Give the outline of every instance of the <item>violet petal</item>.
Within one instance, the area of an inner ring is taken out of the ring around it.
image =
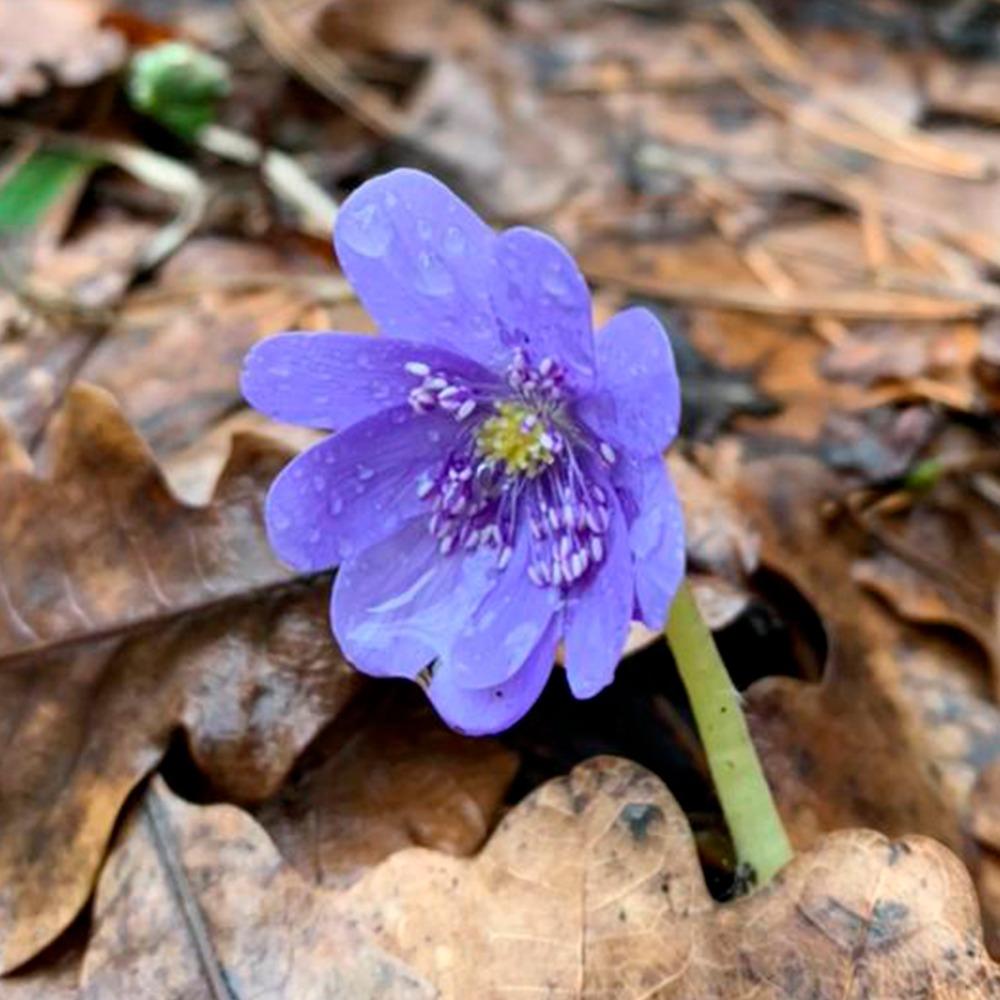
[[[559,606],[559,595],[555,588],[540,589],[530,581],[527,571],[531,555],[531,536],[525,524],[519,530],[510,562],[498,577],[496,585],[463,625],[456,637],[449,663],[449,680],[462,687],[477,688],[491,687],[507,681],[520,667],[539,640]]]
[[[348,659],[363,672],[378,676],[414,677],[421,668],[448,652],[455,633],[496,582],[492,558],[484,551],[443,560],[422,516],[409,521],[398,532],[343,563],[335,579],[331,610],[334,633]]]
[[[438,346],[466,355],[490,367],[500,366],[504,355],[497,333],[490,296],[496,238],[492,230],[462,201],[432,176],[410,169],[399,169],[365,182],[342,204],[333,233],[337,256],[347,278],[383,334],[400,339]]]
[[[633,565],[625,520],[617,501],[612,497],[612,517],[606,537],[606,557],[599,570],[576,597],[571,597],[567,606],[565,644],[565,662],[570,689],[576,698],[590,698],[611,682],[626,641],[633,604]]]
[[[508,728],[525,715],[539,697],[551,673],[558,639],[558,626],[553,620],[517,672],[504,683],[490,688],[472,689],[461,687],[454,681],[454,672],[447,669],[447,661],[438,665],[428,691],[429,696],[437,711],[448,725],[462,733],[475,736],[496,733]]]
[[[630,519],[629,540],[634,559],[636,604],[644,624],[653,629],[663,629],[668,610],[685,571],[685,552],[683,512],[673,483],[669,477],[662,457],[657,454],[641,459],[626,459],[615,474],[616,485],[629,491],[636,514]]]
[[[339,332],[298,333],[290,332],[268,338],[256,345],[246,357],[241,382],[243,394],[251,406],[280,421],[323,429],[344,428],[379,411],[407,403],[408,395],[418,381],[405,367],[409,363],[422,363],[433,369],[481,384],[493,378],[487,370],[461,356],[429,346],[391,338]]]
[[[581,401],[579,411],[581,418],[603,439],[619,450],[628,450],[638,454],[661,453],[676,435],[680,417],[680,390],[673,354],[665,330],[653,313],[644,308],[632,308],[617,314],[596,334],[598,386],[593,394]]]
[[[461,429],[451,417],[437,413],[415,416],[408,407],[398,407],[370,417],[314,445],[285,467],[272,485],[266,502],[266,521],[271,545],[282,559],[301,571],[315,571],[332,567],[348,557],[394,533],[404,521],[426,511],[426,505],[417,495],[420,474],[439,465]]]
[[[549,356],[567,369],[576,387],[589,387],[593,382],[595,370],[595,353],[590,292],[573,259],[557,241],[542,232],[518,226],[501,234],[496,245],[498,267],[495,279],[494,301],[505,344],[524,348],[536,365]]]

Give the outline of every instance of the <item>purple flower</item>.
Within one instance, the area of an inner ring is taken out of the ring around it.
[[[415,170],[397,170],[361,185],[340,210],[333,239],[344,272],[382,332],[380,338],[348,333],[287,333],[263,341],[247,357],[242,389],[250,404],[279,420],[338,431],[292,461],[272,485],[265,510],[270,538],[279,556],[303,572],[339,566],[332,597],[333,630],[347,657],[366,674],[422,679],[439,714],[455,729],[476,734],[500,731],[518,720],[537,699],[551,671],[557,645],[563,639],[569,685],[577,698],[591,697],[612,681],[632,616],[660,628],[685,566],[681,510],[661,457],[678,429],[679,389],[668,338],[652,313],[638,307],[619,313],[594,336],[588,288],[569,254],[551,237],[524,227],[496,234],[440,182]]]

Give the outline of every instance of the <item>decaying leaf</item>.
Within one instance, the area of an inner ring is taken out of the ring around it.
[[[939,844],[920,836],[893,842],[872,831],[848,831],[829,836],[799,856],[771,884],[747,898],[724,904],[713,903],[705,887],[686,819],[661,783],[638,765],[612,758],[597,758],[541,788],[511,813],[479,856],[468,861],[414,848],[396,853],[339,898],[344,917],[439,988],[443,998],[538,996],[608,997],[655,1000],[722,1000],[862,997],[964,1000],[998,995],[1000,972],[984,952],[972,887],[962,864]]]
[[[970,692],[960,693],[927,668],[930,662],[939,670],[949,661],[928,642],[920,639],[852,581],[850,527],[827,515],[836,493],[834,476],[815,460],[803,457],[780,457],[750,462],[740,470],[737,498],[763,533],[762,562],[795,584],[816,609],[827,636],[827,661],[822,682],[818,685],[785,678],[767,678],[746,692],[752,728],[780,807],[794,841],[804,847],[825,831],[864,824],[892,836],[912,831],[931,835],[958,850],[962,849],[962,810],[971,783],[968,768],[981,769],[991,754],[1000,753],[1000,731],[993,732],[994,716],[986,707],[975,716],[967,710],[975,699]],[[970,728],[959,746],[940,729],[950,721],[942,703],[955,710],[963,696],[961,722]],[[987,731],[978,737],[973,729],[981,717]],[[962,662],[952,653],[951,668]]]
[[[517,766],[517,756],[493,740],[465,738],[445,728],[417,690],[409,687],[384,692],[377,700],[362,699],[325,734],[318,739],[277,796],[255,812],[286,858],[309,880],[326,887],[345,886],[395,851],[415,845],[459,855],[473,854],[491,831],[496,813]]]
[[[101,331],[94,312],[112,304],[121,297],[133,275],[137,255],[154,230],[150,225],[106,212],[57,245],[28,243],[4,246],[0,256],[0,419],[11,425],[24,442],[35,441]]]
[[[107,4],[102,0],[32,0],[31,16],[26,17],[20,3],[10,2],[0,5],[0,105],[9,105],[24,97],[37,96],[48,88],[51,74],[61,85],[76,86],[88,84],[119,67],[127,54],[124,40],[115,30],[100,28],[99,20]]]
[[[120,400],[125,413],[158,452],[184,447],[241,403],[237,377],[243,357],[257,340],[285,329],[310,327],[309,310],[329,290],[346,298],[343,282],[327,268],[317,273],[317,263],[304,263],[269,247],[242,241],[206,237],[190,242],[164,268],[157,281],[144,295],[133,298],[81,371],[80,378],[108,389]],[[366,329],[368,322],[357,307],[344,314],[346,307],[336,316],[311,317],[325,328]],[[185,405],[176,405],[180,391]]]
[[[99,883],[94,906],[94,929],[81,974],[81,996],[87,1000],[111,997],[157,1000],[166,997],[269,997],[308,1000],[374,997],[431,998],[435,990],[352,929],[339,914],[332,895],[312,889],[282,859],[262,829],[240,810],[231,806],[195,807],[172,795],[159,778],[154,779],[122,830]]]
[[[272,795],[300,751],[352,696],[359,682],[333,645],[327,621],[325,585],[296,580],[272,558],[259,512],[264,488],[288,454],[261,439],[240,438],[208,507],[186,507],[172,497],[148,451],[104,391],[79,386],[71,392],[49,440],[50,474],[39,479],[13,448],[0,475],[0,707],[15,762],[0,775],[0,964],[5,970],[23,963],[65,928],[86,900],[120,807],[131,789],[159,761],[174,731],[186,731],[192,757],[221,795],[240,801]]]

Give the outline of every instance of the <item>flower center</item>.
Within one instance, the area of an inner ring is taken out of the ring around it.
[[[418,381],[409,394],[410,405],[417,415],[438,411],[448,413],[464,428],[438,471],[425,473],[417,482],[417,494],[431,506],[428,526],[442,554],[487,548],[495,550],[501,570],[511,561],[519,535],[527,548],[527,577],[540,588],[553,587],[565,592],[590,576],[606,558],[606,533],[610,525],[611,498],[589,471],[595,463],[608,469],[617,461],[613,448],[573,422],[569,409],[565,371],[556,359],[547,356],[534,366],[523,350],[516,350],[506,373],[506,388],[494,384],[474,385],[417,361],[408,362],[404,369]]]
[[[532,479],[555,461],[555,441],[549,432],[544,421],[532,406],[516,401],[502,401],[494,404],[495,414],[483,421],[476,436],[477,451],[487,461],[505,464],[507,474],[527,476]]]

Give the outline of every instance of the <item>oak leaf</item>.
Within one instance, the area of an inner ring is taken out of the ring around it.
[[[395,851],[415,845],[466,856],[475,852],[493,829],[494,819],[517,767],[518,756],[494,740],[463,737],[444,726],[415,686],[380,685],[370,698],[362,697],[313,743],[277,796],[254,811],[256,816],[276,842],[282,853],[307,879],[328,888],[346,886]]]
[[[613,758],[595,758],[564,778],[549,782],[509,814],[477,859],[458,859],[416,848],[398,852],[339,897],[344,917],[438,987],[443,998],[538,996],[659,1000],[787,1000],[868,997],[884,1000],[968,1000],[999,995],[1000,971],[984,952],[973,890],[963,864],[941,845],[919,835],[896,842],[864,829],[833,833],[796,858],[766,888],[734,902],[716,904],[707,893],[685,816],[659,780],[636,764]]]
[[[23,964],[57,936],[82,908],[90,891],[119,810],[135,783],[156,766],[175,732],[185,732],[192,757],[217,793],[239,802],[272,796],[304,746],[351,699],[360,682],[329,638],[324,581],[301,581],[273,560],[259,513],[265,487],[288,453],[257,437],[239,438],[209,505],[187,507],[172,496],[147,448],[126,423],[111,398],[101,390],[79,386],[71,391],[48,442],[48,474],[40,478],[7,435],[0,477],[0,726],[7,740],[9,765],[0,776],[0,970]]]
[[[80,976],[81,1000],[191,998],[267,997],[282,1000],[383,997],[418,1000],[435,996],[433,988],[366,940],[339,915],[332,894],[311,888],[283,861],[263,830],[245,813],[229,804],[198,808],[172,795],[160,778],[155,778],[124,826],[102,874],[95,898],[93,932]]]

